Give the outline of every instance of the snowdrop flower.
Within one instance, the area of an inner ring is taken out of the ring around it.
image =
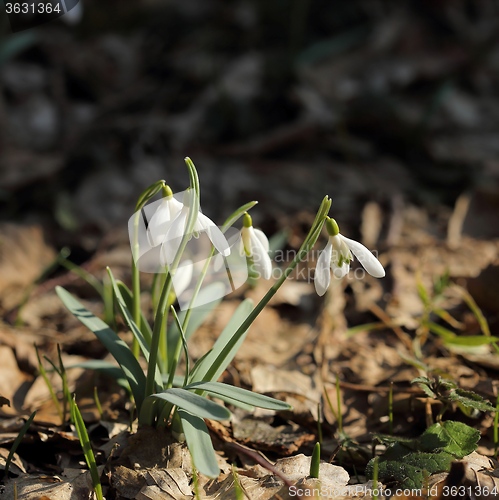
[[[147,230],[147,236],[149,244],[153,247],[157,246],[163,243],[166,234],[173,221],[183,208],[183,204],[174,197],[171,188],[166,185],[163,188],[163,198],[150,220]]]
[[[173,221],[168,226],[162,245],[162,257],[168,265],[171,265],[180,247],[182,239],[186,231],[190,209],[190,205],[185,198],[195,196],[195,193],[190,195],[189,189],[184,197],[184,202],[180,210]],[[199,211],[193,230],[193,234],[189,234],[189,239],[193,236],[198,236],[200,232],[205,232],[218,252],[226,257],[230,254],[230,246],[222,232],[214,223],[213,221]]]
[[[269,250],[269,242],[267,237],[261,230],[253,228],[251,216],[247,213],[245,213],[243,219],[243,227],[241,231],[241,239],[240,250],[241,254],[251,258],[256,271],[265,279],[267,280],[271,277],[272,271],[272,265],[271,260],[268,254]]]
[[[317,262],[314,281],[316,291],[319,296],[323,296],[330,284],[332,271],[335,277],[339,279],[345,276],[349,271],[350,267],[350,263],[355,255],[366,271],[374,277],[381,278],[385,276],[385,272],[383,267],[373,254],[363,244],[347,238],[340,234],[338,225],[335,220],[328,217],[325,224],[329,235],[328,243],[320,255]]]

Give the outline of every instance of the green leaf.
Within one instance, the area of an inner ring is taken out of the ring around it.
[[[62,287],[56,287],[56,291],[60,299],[68,309],[75,317],[92,331],[117,361],[129,383],[136,404],[139,411],[143,401],[146,382],[146,377],[140,365],[127,345],[109,326],[90,312],[76,299]]]
[[[21,443],[23,439],[35,417],[37,412],[35,410],[23,425],[13,443],[6,459],[4,469],[4,477],[6,478],[8,475],[8,473],[12,459],[18,447]]]
[[[186,389],[191,389],[202,390],[216,397],[225,398],[230,401],[241,402],[252,407],[258,407],[278,411],[290,410],[291,406],[288,404],[268,396],[258,394],[248,390],[218,382],[195,382],[183,388]]]
[[[490,344],[497,342],[499,342],[499,337],[492,336],[478,335],[467,336],[461,335],[456,335],[453,337],[444,339],[444,343],[447,345],[453,345],[474,347],[479,346]]]
[[[465,407],[470,408],[481,411],[495,411],[495,407],[488,401],[476,393],[474,392],[458,388],[451,392],[451,394],[447,397],[451,401],[456,402]]]
[[[417,291],[420,299],[425,307],[429,307],[429,306],[431,302],[430,298],[426,289],[420,280],[418,278],[417,287]]]
[[[189,451],[190,451],[195,468],[200,472],[210,478],[216,478],[220,473],[218,463],[209,432],[203,419],[179,408],[178,412]]]
[[[84,455],[86,461],[89,468],[92,481],[92,484],[98,500],[104,500],[102,488],[100,481],[100,477],[88,434],[80,411],[73,397],[71,400],[71,418],[76,429],[77,433]]]
[[[146,362],[149,362],[150,354],[150,338],[148,342],[133,319],[133,316],[126,304],[116,281],[110,268],[107,268],[108,273],[111,281],[115,297],[123,317],[133,334],[138,343]],[[155,375],[155,381],[159,391],[163,386],[162,377],[158,366],[156,366]]]
[[[426,377],[420,376],[421,377],[417,377],[411,381],[411,384],[418,384],[420,388],[424,391],[426,395],[432,398],[436,398],[437,397],[431,386],[433,385],[432,381]]]
[[[156,194],[160,191],[165,183],[165,180],[158,180],[145,189],[140,195],[136,204],[135,210],[136,212],[140,211],[149,200]]]
[[[199,395],[188,391],[182,388],[172,388],[150,396],[152,398],[161,399],[169,402],[201,418],[206,418],[216,420],[226,420],[230,419],[231,415],[230,411],[222,406]]]
[[[319,442],[317,442],[314,447],[313,452],[311,459],[310,469],[309,476],[313,478],[319,479],[320,459],[321,448]]]
[[[445,340],[453,339],[454,338],[458,336],[455,333],[439,324],[432,322],[428,322],[428,326],[431,332],[435,333],[441,337]]]
[[[229,341],[237,330],[253,309],[253,302],[249,299],[245,299],[238,307],[210,351],[195,368],[190,378],[190,382],[202,381],[205,377],[209,369],[217,362],[216,369],[210,381],[216,381],[221,375],[233,359],[239,349],[247,334],[247,330],[238,341],[222,360],[216,361]]]
[[[447,421],[431,425],[419,438],[407,440],[401,440],[388,448],[380,457],[379,470],[379,479],[384,482],[395,480],[400,483],[396,487],[414,489],[421,488],[426,475],[449,470],[451,461],[462,458],[475,450],[480,436],[479,431],[459,422]],[[366,472],[368,476],[372,475],[373,459],[367,465]]]
[[[420,437],[421,451],[442,451],[450,454],[459,459],[473,452],[476,448],[480,435],[479,431],[463,423],[454,421],[444,421],[446,422],[437,423],[429,427]]]
[[[454,458],[452,455],[444,452],[436,453],[423,453],[417,452],[405,455],[402,460],[392,460],[384,461],[380,458],[378,469],[378,479],[383,482],[398,481],[397,487],[403,489],[419,489],[423,487],[425,479],[429,474],[448,471]],[[374,459],[371,459],[366,468],[366,475],[372,478]]]
[[[133,295],[131,291],[122,281],[118,280],[117,285],[123,299],[129,311],[133,311]],[[150,345],[152,336],[152,331],[150,325],[145,317],[141,311],[140,329],[146,341],[147,345],[151,346]]]
[[[475,316],[480,326],[482,333],[486,336],[491,336],[490,328],[486,319],[483,313],[476,302],[470,294],[466,289],[458,285],[454,284],[453,289],[457,291],[462,297],[472,312]]]
[[[255,201],[251,201],[243,205],[237,209],[229,216],[221,227],[221,232],[225,233],[227,229],[233,225],[239,218],[243,216],[245,212],[246,212],[255,206],[259,202]]]
[[[190,367],[190,362],[187,341],[179,319],[174,307],[172,304],[171,311],[173,316],[181,337],[184,353],[186,366],[185,367],[185,374],[182,386],[184,386],[187,384]],[[172,386],[175,376],[175,372],[176,366],[174,369],[172,366],[170,376],[168,382],[168,387]]]
[[[450,330],[440,325],[433,322],[428,322],[429,330],[438,335],[443,339],[445,344],[453,345],[468,346],[474,347],[499,342],[499,337],[490,336],[490,333],[485,335],[457,335]]]
[[[220,289],[223,285],[219,283],[212,283],[202,289],[198,296],[198,300],[206,303],[202,306],[191,309],[190,318],[184,333],[187,340],[190,338],[222,300]],[[173,322],[168,326],[168,342],[169,366],[173,365],[173,357],[180,335],[177,323]],[[187,309],[178,313],[178,319],[182,325],[187,313]],[[211,296],[219,297],[217,300],[209,301]]]

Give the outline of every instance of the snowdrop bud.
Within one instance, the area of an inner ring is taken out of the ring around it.
[[[243,227],[247,227],[245,228],[252,227],[252,225],[253,225],[251,216],[246,212],[245,212],[243,216]]]
[[[325,223],[327,231],[330,236],[335,236],[339,234],[339,227],[337,223],[334,219],[327,217]]]

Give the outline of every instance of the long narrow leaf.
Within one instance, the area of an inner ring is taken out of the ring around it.
[[[205,304],[201,307],[197,307],[191,310],[190,319],[184,333],[187,340],[191,337],[193,333],[197,330],[210,314],[218,305],[222,299],[220,289],[221,283],[212,283],[203,289],[198,296],[198,301]],[[169,326],[168,335],[168,340],[169,366],[173,365],[173,357],[180,335],[176,322],[172,322]],[[188,310],[178,312],[178,318],[181,324],[183,324]],[[209,301],[211,296],[219,297],[217,300]]]
[[[174,307],[171,305],[171,311],[178,329],[180,333],[184,352],[186,366],[185,369],[185,374],[184,381],[182,385],[187,385],[188,377],[190,369],[190,362],[187,343],[180,321]],[[172,371],[169,378],[168,383],[169,386],[172,385],[175,377],[175,373],[174,372],[176,368],[171,367]]]
[[[467,346],[472,347],[476,347],[484,345],[491,344],[499,342],[499,337],[494,337],[482,335],[463,336],[459,335],[454,337],[445,339],[444,342],[446,345]]]
[[[226,230],[230,227],[240,218],[248,211],[255,206],[259,202],[255,201],[251,201],[243,205],[237,209],[226,219],[224,223],[221,227],[222,232],[226,233]]]
[[[211,478],[216,478],[221,473],[218,465],[216,456],[210,436],[209,432],[203,419],[179,408],[178,414],[182,423],[183,432],[196,469],[203,474]]]
[[[126,286],[126,284],[119,280],[116,281],[119,290],[126,305],[129,311],[133,311],[133,298],[131,290]],[[152,335],[152,330],[147,320],[141,311],[141,316],[140,329],[143,335],[148,346],[150,346]]]
[[[193,373],[190,382],[196,382],[204,379],[209,369],[214,365],[227,344],[242,323],[253,309],[253,302],[249,299],[245,299],[238,307],[215,343],[213,347],[206,357],[197,365],[196,369]],[[245,338],[247,334],[247,330],[230,351],[223,359],[219,361],[216,367],[216,371],[210,381],[216,381],[224,371],[233,359]]]
[[[5,477],[7,477],[11,462],[14,455],[25,434],[26,434],[33,420],[36,415],[36,410],[30,416],[23,426],[20,430],[10,450],[5,463],[4,471]]]
[[[465,346],[479,346],[499,342],[499,337],[483,335],[457,335],[446,328],[430,321],[428,324],[431,331],[441,337],[444,341],[444,343]]]
[[[125,342],[105,323],[90,312],[76,299],[66,290],[61,287],[56,287],[56,291],[60,299],[72,314],[81,322],[91,330],[104,345],[117,361],[128,381],[138,409],[140,410],[144,397],[144,392],[146,380],[144,373],[137,360]]]
[[[202,418],[206,418],[214,420],[228,420],[231,416],[230,411],[216,403],[196,394],[180,388],[172,388],[165,391],[149,396],[152,398],[161,399],[169,402],[189,412]]]
[[[122,315],[138,343],[142,353],[147,363],[149,361],[150,353],[150,341],[148,342],[139,328],[133,319],[133,317],[125,302],[118,286],[110,269],[108,267],[107,269],[112,285],[116,300],[121,311]],[[156,366],[155,380],[159,389],[163,388],[161,373],[158,366]]]
[[[218,382],[196,382],[185,387],[184,389],[193,389],[206,391],[206,392],[215,396],[223,396],[246,404],[252,406],[266,409],[279,411],[292,409],[290,405],[282,401],[241,388]]]
[[[93,486],[96,496],[98,500],[103,500],[103,493],[100,481],[100,477],[94,455],[86,428],[82,416],[74,398],[71,401],[71,417],[76,429],[78,435],[85,459],[89,468]]]

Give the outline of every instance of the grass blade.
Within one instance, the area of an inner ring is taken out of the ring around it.
[[[38,362],[38,368],[39,374],[43,379],[47,387],[52,400],[56,409],[61,420],[61,425],[64,425],[65,422],[63,412],[60,404],[54,389],[53,385],[49,379],[45,368],[42,363],[39,353],[38,349],[35,345],[35,350]],[[54,369],[57,370],[55,366],[54,365]]]
[[[76,429],[77,434],[80,441],[86,462],[89,468],[93,486],[95,492],[98,500],[104,500],[102,488],[100,481],[100,476],[95,459],[87,431],[79,409],[74,398],[71,398],[71,417]]]
[[[15,440],[10,450],[6,460],[4,472],[4,477],[7,477],[11,462],[14,455],[16,451],[24,436],[28,430],[36,414],[35,410],[30,416],[23,426],[20,430],[18,435]]]

